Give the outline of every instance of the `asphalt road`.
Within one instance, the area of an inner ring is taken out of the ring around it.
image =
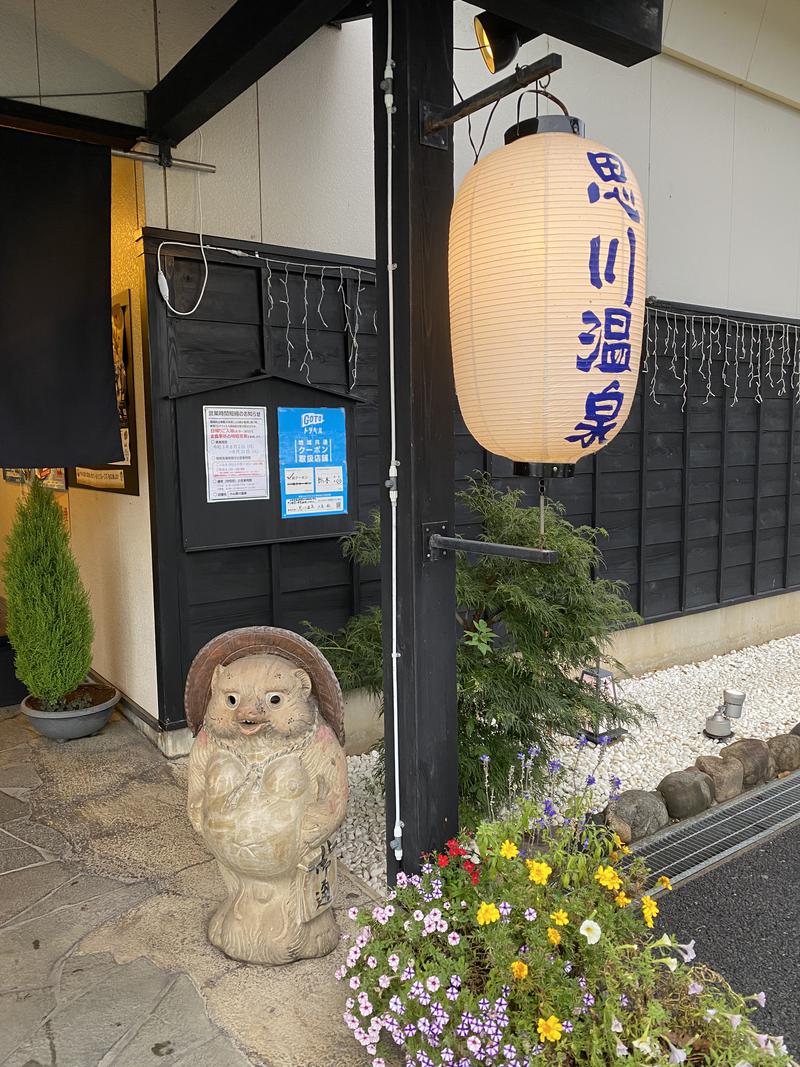
[[[695,938],[698,959],[722,973],[736,990],[748,995],[762,990],[767,994],[766,1007],[758,1012],[753,1021],[762,1031],[783,1036],[791,1053],[800,1060],[800,827],[796,826],[761,845],[659,897],[661,929],[679,935],[682,942]]]

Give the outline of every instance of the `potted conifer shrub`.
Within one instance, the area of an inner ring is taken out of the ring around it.
[[[42,735],[61,741],[93,735],[105,725],[120,694],[110,686],[87,682],[94,631],[89,601],[70,547],[68,530],[52,491],[34,476],[18,506],[2,563],[6,593],[8,638],[15,652],[15,672],[29,693],[20,706],[33,727]]]

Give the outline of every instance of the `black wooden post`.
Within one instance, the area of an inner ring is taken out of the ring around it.
[[[395,298],[396,388],[398,480],[399,746],[400,805],[403,830],[401,867],[406,871],[418,870],[420,853],[439,847],[456,832],[458,803],[454,564],[452,557],[423,563],[422,523],[441,522],[452,528],[454,517],[454,395],[449,336],[447,277],[448,226],[453,194],[453,147],[433,148],[420,144],[419,101],[448,105],[452,100],[452,0],[395,0],[393,5],[394,103],[392,225]],[[373,27],[376,200],[376,247],[379,317],[379,368],[382,471],[388,476],[390,456],[390,403],[388,347],[387,126],[383,90],[377,87],[383,79],[387,52],[387,4],[375,3]],[[382,491],[382,599],[384,626],[387,841],[393,838],[395,819],[395,751],[392,709],[392,640],[391,517],[387,490]],[[391,847],[387,848],[390,876],[399,868]]]

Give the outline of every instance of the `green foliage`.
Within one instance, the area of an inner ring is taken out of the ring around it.
[[[579,681],[581,669],[601,659],[608,662],[608,644],[613,633],[639,620],[624,596],[624,584],[597,577],[603,562],[596,542],[606,532],[588,527],[572,527],[559,504],[549,503],[545,511],[544,546],[559,552],[556,565],[539,565],[502,557],[456,555],[457,622],[463,635],[457,646],[460,793],[465,816],[473,818],[484,797],[484,766],[479,757],[489,755],[490,790],[502,793],[518,753],[534,745],[541,749],[541,765],[548,759],[558,734],[574,735],[603,721],[621,724],[635,720],[638,709],[633,705],[614,706]],[[481,523],[487,541],[535,547],[540,544],[539,509],[522,506],[522,491],[499,491],[486,479],[478,478],[459,496]],[[374,611],[367,621],[357,616],[335,635],[314,630],[310,638],[322,648],[345,687],[364,685],[376,691],[381,687],[380,616]],[[359,563],[374,565],[380,560],[380,532],[377,515],[345,541],[345,553]]]
[[[609,829],[587,820],[588,795],[575,796],[563,812],[525,800],[500,820],[479,825],[477,834],[452,840],[424,866],[421,877],[400,876],[388,902],[355,915],[362,926],[338,975],[348,988],[344,1022],[379,1065],[396,1040],[409,1064],[499,1067],[538,1063],[571,1067],[607,1067],[622,1060],[630,1065],[689,1063],[698,1067],[762,1067],[792,1063],[781,1039],[756,1032],[750,1019],[764,994],[741,996],[710,968],[695,964],[694,941],[682,944],[666,932],[656,937],[657,893],[670,888],[667,878],[654,881],[641,859],[625,856],[629,851]]]
[[[9,641],[14,649],[16,673],[31,695],[41,700],[45,710],[56,710],[64,706],[64,697],[81,683],[90,667],[93,627],[88,597],[70,548],[68,532],[52,491],[34,477],[28,489],[18,504],[14,523],[7,540],[7,549],[2,562],[7,601]]]

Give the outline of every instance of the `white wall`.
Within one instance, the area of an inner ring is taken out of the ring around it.
[[[374,251],[373,148],[371,78],[371,21],[365,20],[334,28],[326,26],[203,127],[203,157],[217,165],[217,174],[201,178],[204,226],[207,233],[370,258]],[[149,167],[145,174],[148,224],[197,231],[196,178],[189,172],[171,171],[164,177]],[[159,4],[158,62],[163,75],[216,19],[221,4],[209,2],[163,2]],[[188,158],[198,158],[199,138],[195,133],[174,151]]]
[[[626,159],[639,179],[647,207],[649,241],[648,296],[780,316],[800,316],[800,216],[795,207],[796,176],[800,162],[800,110],[667,55],[627,69],[551,38],[539,38],[524,46],[519,61],[526,62],[554,50],[563,56],[563,70],[552,77],[551,90],[587,123],[587,135],[608,144]],[[686,46],[686,21],[693,10],[693,52],[736,69],[747,8],[765,9],[765,0],[726,2],[721,33],[710,12],[721,5],[715,0],[673,0],[667,21],[667,42],[673,23],[680,31],[679,40]],[[455,52],[456,80],[464,96],[492,80],[478,53]],[[501,145],[504,130],[514,122],[515,104],[506,100],[496,112],[483,153]],[[472,17],[477,9],[459,2],[456,6],[456,45],[473,45]],[[460,180],[473,158],[462,128],[457,138],[456,181]],[[800,46],[800,19],[783,27],[796,49]],[[525,97],[522,115],[533,115],[532,97]],[[474,121],[479,142],[486,119],[481,116]],[[762,26],[759,48],[753,53],[753,69],[764,42]],[[751,52],[756,46],[755,31],[747,39]],[[780,6],[767,2],[767,12]],[[550,103],[542,111],[556,111]]]
[[[129,496],[84,489],[70,489],[69,498],[73,550],[91,600],[95,628],[92,667],[155,717],[158,713],[155,655],[155,632],[142,351],[135,238],[142,223],[142,189],[136,173],[137,163],[115,158],[112,168],[111,294],[130,289],[136,423],[139,461],[139,496]]]

